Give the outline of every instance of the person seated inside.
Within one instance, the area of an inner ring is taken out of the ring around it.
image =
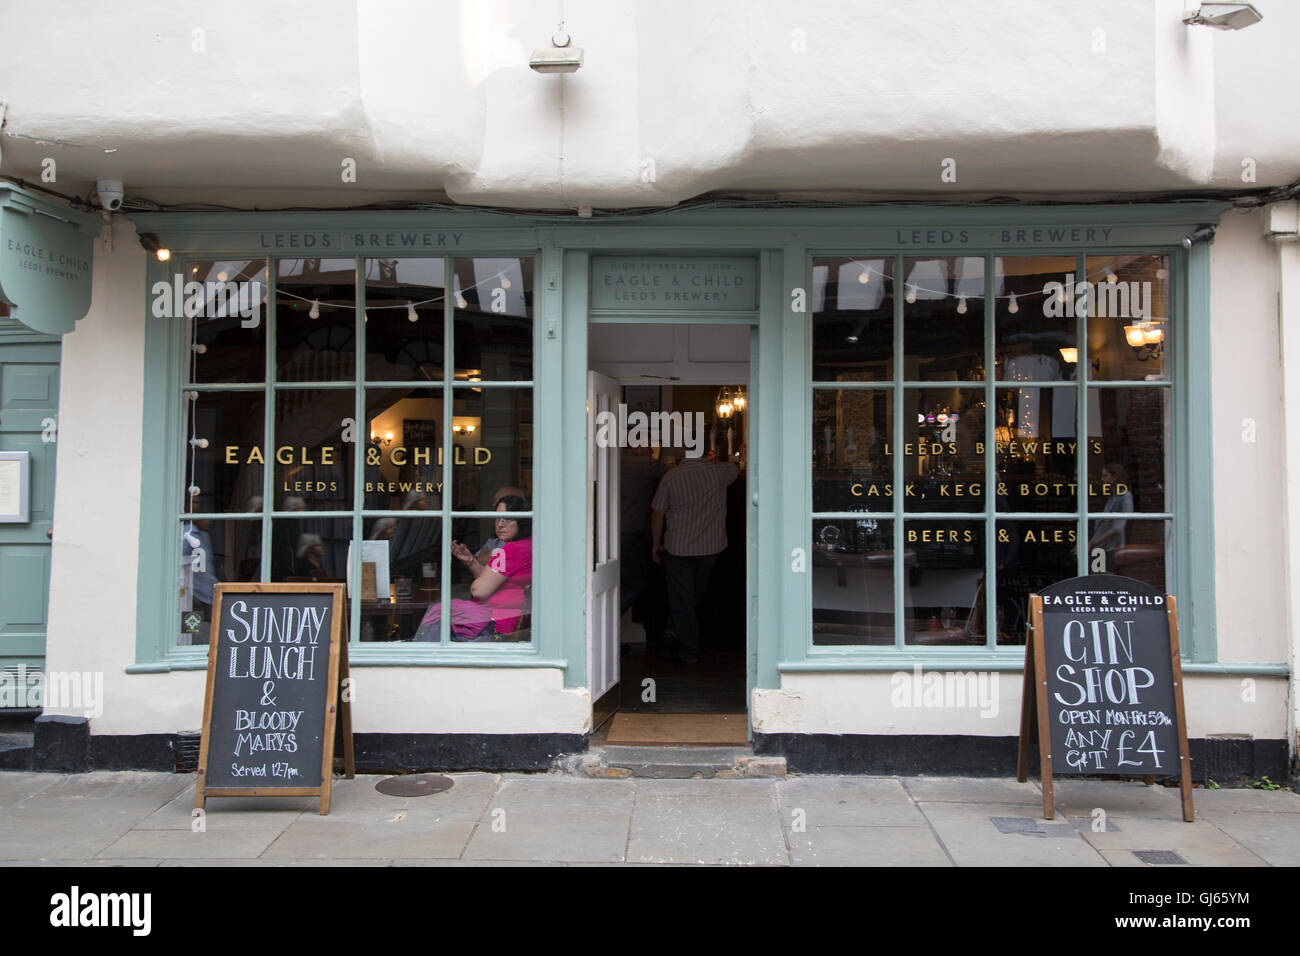
[[[501,543],[492,552],[486,565],[462,542],[452,541],[451,555],[465,565],[474,578],[470,586],[471,599],[452,599],[450,603],[451,640],[459,642],[481,642],[518,640],[522,622],[529,612],[527,587],[531,584],[532,547],[530,519],[496,517],[494,525],[495,536]],[[415,641],[438,641],[443,602],[437,602],[428,609],[414,637]],[[498,502],[495,510],[499,512],[525,512],[531,510],[528,502],[520,497],[508,494]]]

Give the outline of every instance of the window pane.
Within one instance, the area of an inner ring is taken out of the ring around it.
[[[893,375],[893,257],[856,259],[820,257],[813,262],[813,381],[889,381]]]
[[[528,516],[496,519],[460,519],[454,523],[450,554],[452,581],[449,608],[451,642],[518,642],[531,640],[532,578],[532,521]],[[435,602],[425,613],[415,637],[416,641],[435,641],[444,606]],[[486,589],[476,594],[473,585],[481,579]]]
[[[1171,590],[1169,553],[1170,549],[1171,521],[1096,517],[1089,521],[1089,551],[1088,566],[1091,570],[1097,558],[1102,558],[1103,569],[1091,573],[1118,574],[1140,580],[1166,593]]]
[[[904,259],[904,269],[907,277],[904,288],[904,380],[975,381],[984,380],[984,270],[982,256],[932,259]]]
[[[1029,512],[1073,512],[1079,510],[1076,426],[1077,389],[1073,388],[1021,388],[997,390],[998,407],[995,428],[998,474],[997,505],[998,511]]]
[[[186,471],[191,477],[184,487],[197,486],[199,493],[194,497],[183,491],[183,501],[188,497],[191,502],[189,511],[197,513],[258,513],[262,511],[264,463],[264,393],[259,391],[219,393],[197,392],[195,398],[188,401],[192,417],[186,421]],[[191,438],[206,443],[206,448],[190,444]]]
[[[1166,380],[1169,374],[1166,353],[1171,326],[1170,274],[1168,257],[1155,255],[1122,255],[1118,256],[1091,256],[1087,258],[1089,285],[1082,291],[1088,306],[1088,355],[1093,364],[1090,375],[1094,380]],[[1076,285],[1076,300],[1080,293]]]
[[[1067,315],[1065,288],[1073,285],[1076,260],[1074,256],[998,257],[995,272],[996,308],[995,353],[998,380],[1011,381],[1073,381],[1077,365],[1066,360],[1072,354],[1061,349],[1077,349],[1076,318]]]
[[[1127,510],[1143,512],[1160,512],[1167,509],[1168,462],[1166,452],[1171,426],[1169,405],[1171,394],[1169,388],[1149,388],[1089,389],[1089,453],[1090,511]]]
[[[891,460],[893,391],[886,389],[816,389],[813,393],[813,510],[818,512],[837,511],[887,511],[892,509],[893,482]]]
[[[180,531],[180,630],[178,642],[181,646],[208,644],[215,584],[222,582],[251,582],[260,580],[262,520],[215,520],[200,519],[182,521]]]
[[[369,259],[365,261],[366,291],[366,378],[373,381],[441,381],[443,374],[445,283],[445,264],[442,258],[430,259]]]
[[[528,258],[477,258],[455,260],[452,293],[455,297],[455,325],[454,330],[455,374],[456,380],[523,381],[533,378],[532,340],[533,262]]]
[[[907,521],[905,525],[905,643],[920,645],[985,644],[984,596],[985,548],[984,522],[956,521],[937,522]]]
[[[533,450],[532,390],[528,388],[454,388],[452,472],[453,476],[453,507],[459,511],[492,510],[500,489],[519,489],[528,497],[532,495]]]
[[[813,644],[818,645],[894,645],[893,520],[858,519],[854,520],[814,520],[812,524],[812,592]]]
[[[273,582],[304,582],[308,581],[341,582],[346,581],[348,554],[352,532],[352,519],[321,517],[277,518],[272,521],[272,557],[271,566]]]
[[[985,509],[984,481],[985,403],[983,389],[927,389],[905,389],[904,396],[905,439],[901,449],[904,459],[904,501],[908,511],[981,511]]]
[[[998,521],[996,549],[997,561],[997,644],[1024,645],[1030,594],[1039,592],[1054,583],[1077,575],[1076,542],[1077,534],[1074,522],[1054,521]]]
[[[352,506],[352,459],[354,443],[342,440],[346,421],[355,419],[354,392],[350,389],[293,389],[276,393],[274,488],[277,501],[276,511],[350,510]]]
[[[350,381],[355,378],[355,261],[349,259],[281,259],[277,261],[276,334],[278,381]]]
[[[441,451],[443,436],[443,389],[381,389],[371,388],[366,391],[366,433],[369,438],[365,462],[364,507],[371,510],[441,509],[443,473]]]
[[[441,567],[443,558],[441,517],[417,514],[421,509],[418,502],[411,508],[412,518],[383,517],[368,519],[364,525],[365,540],[362,545],[361,608],[361,641],[409,641],[414,639],[429,608],[440,600]]]
[[[266,260],[190,261],[182,276],[182,312],[177,312],[173,292],[172,313],[187,315],[192,332],[191,344],[198,347],[191,352],[186,374],[195,383],[260,382],[265,379],[265,305],[262,301],[267,289]],[[187,283],[203,283],[201,296],[198,289]]]

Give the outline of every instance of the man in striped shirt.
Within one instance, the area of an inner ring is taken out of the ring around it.
[[[663,476],[651,504],[651,524],[654,562],[663,564],[668,590],[670,615],[676,633],[678,659],[685,663],[697,663],[699,648],[699,630],[696,612],[697,603],[706,591],[718,554],[726,548],[726,488],[737,479],[740,470],[736,464],[719,462],[701,457],[687,459]]]

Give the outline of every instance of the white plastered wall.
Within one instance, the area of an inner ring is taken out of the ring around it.
[[[202,670],[128,675],[125,668],[136,661],[136,616],[141,477],[146,255],[129,223],[116,222],[111,253],[97,242],[91,310],[63,340],[59,439],[46,670],[92,674],[91,687],[102,678],[102,713],[91,718],[91,733],[117,735],[194,731],[201,725],[205,675]],[[440,668],[356,667],[353,719],[356,732],[421,733],[583,733],[589,729],[591,706],[586,690],[564,689],[562,671],[554,668]],[[86,716],[85,706],[48,707],[46,713]],[[166,436],[151,435],[147,441],[164,441]]]

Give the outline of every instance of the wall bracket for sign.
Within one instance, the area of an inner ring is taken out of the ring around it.
[[[355,775],[343,583],[253,584],[235,583],[215,586],[195,808],[204,809],[207,797],[248,796],[319,797],[319,814],[328,814],[336,746],[342,743],[342,769],[349,779]]]
[[[1175,599],[1138,580],[1112,575],[1091,575],[1062,581],[1030,597],[1017,772],[1017,781],[1027,781],[1031,741],[1038,735],[1044,819],[1055,818],[1054,776],[1095,775],[1141,776],[1151,786],[1158,776],[1179,775],[1182,820],[1192,823],[1194,815]]]

